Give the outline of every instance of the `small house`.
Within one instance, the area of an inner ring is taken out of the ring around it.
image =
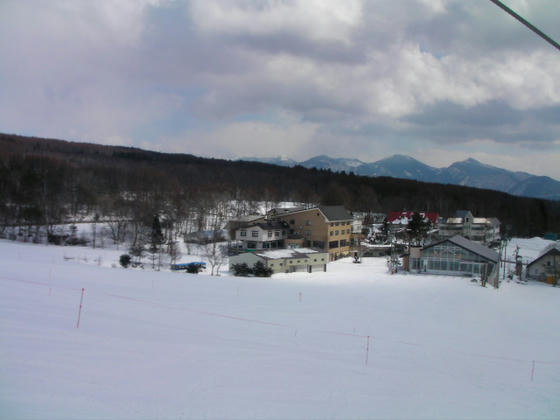
[[[545,282],[556,285],[560,278],[560,243],[557,242],[549,245],[541,251],[538,257],[528,264],[526,273],[528,278]]]
[[[298,248],[294,249],[265,250],[249,252],[229,257],[229,266],[231,271],[233,265],[245,263],[251,268],[259,261],[276,273],[307,272],[326,271],[327,264],[329,260],[329,253],[320,250],[308,248]]]

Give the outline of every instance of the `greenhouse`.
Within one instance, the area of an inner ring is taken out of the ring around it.
[[[482,245],[459,236],[455,236],[429,245],[410,253],[410,270],[413,271],[433,274],[454,275],[467,275],[475,277],[482,277],[486,278],[498,268],[499,256],[497,252]]]

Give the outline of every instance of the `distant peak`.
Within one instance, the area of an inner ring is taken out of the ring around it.
[[[409,156],[400,154],[395,154],[381,160],[384,161],[415,161],[415,159]]]
[[[466,163],[475,164],[479,164],[480,166],[481,162],[473,158],[469,158],[465,160],[462,162]]]

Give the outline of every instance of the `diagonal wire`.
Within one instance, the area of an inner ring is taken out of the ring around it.
[[[503,4],[500,0],[489,0],[494,4],[502,9],[512,16],[549,43],[559,50],[560,50],[560,44],[555,41],[528,21],[507,6]]]

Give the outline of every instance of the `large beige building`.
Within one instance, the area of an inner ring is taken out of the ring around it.
[[[288,237],[302,237],[304,246],[323,250],[329,253],[329,260],[332,261],[336,259],[349,254],[351,242],[353,215],[342,206],[317,206],[319,207],[305,208],[300,207],[292,208],[276,208],[269,211],[267,215],[267,219],[285,221],[288,225]]]

